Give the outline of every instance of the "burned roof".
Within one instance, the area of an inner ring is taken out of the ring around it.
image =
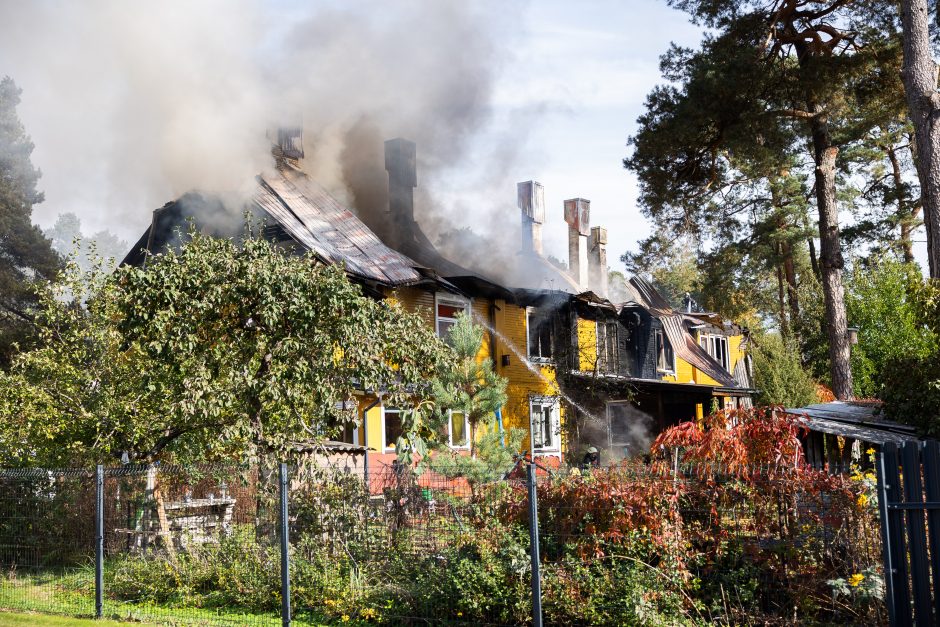
[[[387,246],[350,210],[342,205],[324,189],[301,171],[288,164],[282,162],[275,173],[259,175],[259,185],[253,200],[308,249],[328,263],[344,263],[351,274],[387,285],[396,286],[417,283],[423,278],[414,261]]]
[[[256,176],[256,186],[246,207],[253,216],[276,223],[290,239],[325,263],[343,264],[349,274],[367,281],[394,287],[436,280],[434,273],[403,254],[388,247],[352,212],[301,171],[283,159],[275,171]],[[123,264],[138,265],[144,262],[146,251],[158,253],[172,244],[180,230],[185,230],[187,219],[203,232],[220,237],[237,237],[243,235],[245,226],[239,211],[226,206],[219,197],[190,193],[155,211],[152,223],[125,258]],[[437,281],[456,291],[447,281]]]
[[[665,333],[677,355],[714,380],[730,388],[741,387],[741,383],[699,345],[694,340],[691,335],[684,327],[682,314],[674,310],[665,298],[650,283],[639,277],[633,276],[630,281],[640,305],[646,308],[651,314],[662,322]]]

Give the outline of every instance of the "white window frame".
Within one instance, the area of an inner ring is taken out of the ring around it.
[[[402,414],[402,410],[394,408],[389,408],[382,405],[382,418],[381,422],[382,430],[382,451],[386,453],[395,452],[395,446],[387,447],[386,415],[389,413]]]
[[[451,449],[460,450],[469,450],[471,447],[471,441],[472,435],[470,429],[469,419],[466,412],[458,411],[455,413],[461,413],[464,417],[464,426],[467,440],[465,445],[455,445],[453,441],[452,420],[452,416],[455,410],[448,410],[447,427],[448,445]]]
[[[531,363],[548,364],[554,364],[554,355],[549,357],[535,356],[531,355],[530,328],[530,318],[537,308],[531,307],[526,307],[525,310],[526,315],[525,320],[526,355],[526,359]]]
[[[530,396],[529,401],[529,410],[530,450],[532,455],[552,455],[560,457],[561,453],[561,440],[560,407],[559,397],[551,396]],[[534,407],[537,406],[541,409],[547,406],[551,407],[550,419],[551,423],[550,427],[553,435],[553,442],[551,446],[547,447],[542,446],[536,447],[534,415]]]
[[[664,329],[654,329],[654,341],[656,353],[656,368],[658,373],[670,375],[675,375],[677,370],[676,367],[676,354],[675,347],[672,347],[671,343],[669,344],[672,352],[672,360],[671,369],[664,369],[660,367],[660,361],[659,344],[656,338],[660,335],[663,339],[663,351],[665,354],[665,344],[669,341]]]
[[[720,334],[713,334],[699,333],[699,343],[700,347],[721,365],[727,372],[731,373],[730,358],[730,343],[728,337]],[[724,359],[720,361],[716,354],[717,350],[715,348],[718,342],[724,343]]]
[[[458,295],[446,292],[435,292],[434,310],[435,332],[442,339],[446,339],[446,336],[441,335],[439,323],[442,319],[448,321],[456,322],[456,318],[442,317],[438,315],[439,304],[443,304],[462,307],[466,315],[470,315],[472,304],[472,299],[468,299]]]

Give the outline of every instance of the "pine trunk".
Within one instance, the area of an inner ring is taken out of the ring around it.
[[[909,212],[905,209],[904,198],[904,187],[900,163],[897,154],[896,149],[892,146],[887,146],[885,150],[892,168],[892,176],[894,184],[897,204],[897,217],[900,227],[900,244],[903,258],[906,263],[913,263],[915,260],[913,252],[912,237],[913,226],[916,220],[917,208]]]
[[[783,252],[784,274],[787,286],[788,302],[790,310],[791,320],[795,325],[799,317],[799,301],[798,290],[793,252],[793,248],[791,244],[787,242],[782,245]]]
[[[789,326],[786,313],[784,283],[784,274],[783,269],[778,262],[777,269],[778,297],[778,302],[781,336],[785,339],[789,339]]]
[[[923,213],[927,236],[929,273],[931,277],[940,278],[940,124],[937,119],[940,108],[940,96],[937,92],[937,66],[932,57],[929,31],[930,21],[927,0],[902,0],[901,5],[903,33],[903,47],[904,59],[902,73],[910,116],[914,127],[918,157],[916,161],[921,190]]]
[[[816,199],[819,216],[820,247],[819,260],[821,279],[824,295],[833,394],[840,400],[851,400],[853,391],[850,358],[850,346],[847,335],[847,324],[842,279],[843,261],[838,220],[838,209],[836,199],[836,159],[839,148],[833,147],[825,113],[819,105],[813,103],[809,109],[814,115],[811,123],[812,137],[816,167],[815,172]]]

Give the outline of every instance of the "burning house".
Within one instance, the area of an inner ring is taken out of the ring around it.
[[[544,188],[532,180],[517,185],[517,203],[521,216],[521,243],[514,263],[497,277],[478,268],[467,268],[441,254],[415,220],[413,196],[417,181],[415,144],[402,138],[385,142],[385,165],[388,175],[388,211],[383,215],[359,215],[343,205],[303,171],[303,149],[299,130],[279,132],[274,147],[276,169],[258,176],[247,210],[265,222],[264,236],[286,250],[312,254],[322,263],[343,264],[349,277],[374,298],[394,300],[420,315],[443,337],[460,315],[470,315],[488,331],[479,357],[490,357],[498,374],[508,379],[508,400],[497,417],[500,428],[523,428],[529,435],[526,444],[535,455],[560,461],[563,455],[593,444],[615,456],[643,452],[652,436],[667,425],[701,416],[715,406],[725,407],[749,405],[751,389],[745,334],[713,315],[674,311],[647,281],[631,279],[626,302],[614,303],[607,299],[606,229],[590,225],[590,201],[579,197],[564,202],[564,218],[569,228],[569,270],[560,269],[543,257],[541,229],[546,220]],[[217,198],[191,193],[154,211],[152,221],[123,263],[145,264],[147,252],[158,253],[172,245],[176,233],[190,220],[202,231],[225,238],[240,235],[244,227]],[[345,432],[345,441],[372,451],[371,458],[390,463],[402,425],[400,412],[364,390],[359,401],[359,421]],[[469,426],[465,417],[454,412],[448,428],[448,443],[455,449],[469,449]]]

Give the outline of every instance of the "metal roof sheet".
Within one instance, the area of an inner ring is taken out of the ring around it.
[[[802,422],[811,430],[846,437],[870,443],[880,444],[889,443],[902,444],[909,441],[918,441],[917,437],[911,434],[863,426],[815,416],[803,415]],[[787,412],[792,413],[793,409]]]
[[[388,247],[351,211],[342,205],[324,189],[301,172],[283,164],[276,172],[259,176],[259,187],[254,197],[255,203],[278,222],[296,241],[329,263],[345,263],[347,272],[388,285],[402,285],[421,281],[423,277],[416,268],[417,264],[406,256]]]
[[[800,408],[791,408],[784,410],[789,414],[801,417],[805,422],[807,427],[813,430],[852,438],[874,443],[882,444],[886,442],[900,443],[918,440],[916,429],[911,426],[880,418],[877,414],[879,405],[835,401],[834,402],[815,404]]]

